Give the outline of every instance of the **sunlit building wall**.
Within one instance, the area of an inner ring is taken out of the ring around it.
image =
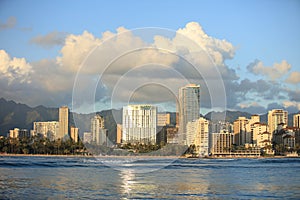
[[[122,143],[132,143],[137,144],[135,143],[150,144],[155,144],[156,142],[157,119],[157,107],[152,105],[144,104],[142,105],[132,105],[124,106],[123,108],[123,112],[122,135]]]
[[[67,106],[63,106],[59,108],[59,135],[58,133],[57,138],[64,138],[64,137],[69,135],[69,110]]]
[[[283,124],[287,125],[288,123],[288,112],[284,110],[280,109],[275,109],[268,112],[268,122],[269,130],[271,134],[274,134],[274,131],[277,131],[278,127],[278,125],[283,123]]]

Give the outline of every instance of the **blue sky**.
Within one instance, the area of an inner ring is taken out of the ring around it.
[[[124,27],[129,30],[144,27],[158,27],[170,29],[176,31],[184,27],[190,22],[195,22],[199,24],[206,34],[221,41],[225,40],[235,47],[234,57],[224,60],[227,69],[233,70],[238,79],[232,80],[232,84],[239,84],[245,79],[251,80],[255,86],[259,84],[254,81],[263,80],[269,85],[269,91],[278,92],[271,85],[285,91],[278,98],[262,97],[259,92],[249,90],[243,99],[236,99],[233,105],[228,105],[228,109],[239,109],[252,112],[263,112],[273,106],[280,106],[297,112],[300,108],[298,71],[300,71],[300,2],[296,0],[230,1],[133,1],[15,1],[1,0],[0,5],[0,21],[1,25],[0,34],[0,49],[12,58],[25,59],[34,72],[41,70],[41,61],[53,60],[61,56],[61,49],[65,46],[64,39],[71,35],[82,35],[85,30],[97,38],[101,38],[103,32],[109,31],[115,33],[118,27]],[[23,92],[30,89],[30,94],[35,95],[39,93],[47,94],[47,87],[36,89],[36,93],[30,84],[24,87],[24,82],[15,79],[2,89],[0,96],[35,106],[41,104],[49,106],[59,106],[59,104],[70,104],[71,94],[66,95],[60,94],[56,101],[51,89],[51,101],[35,98],[31,101],[26,98],[21,98]],[[47,46],[39,44],[34,38],[41,37],[56,31],[55,37],[59,37],[60,41]],[[291,68],[281,72],[281,76],[273,75],[275,63],[281,63],[285,60]],[[265,73],[258,72],[257,69],[265,70]],[[256,95],[261,99],[252,98]],[[9,81],[2,78],[4,83]],[[248,66],[255,62],[253,67]],[[18,93],[12,91],[17,89]],[[287,79],[292,80],[286,83]]]

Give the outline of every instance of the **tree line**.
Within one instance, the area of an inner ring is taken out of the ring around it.
[[[61,155],[71,155],[82,154],[86,153],[86,149],[82,141],[76,142],[70,139],[65,139],[67,140],[61,139],[51,141],[47,138],[42,137],[38,136],[31,136],[33,137],[15,138],[9,138],[4,137],[0,138],[0,152],[10,154],[38,154]]]

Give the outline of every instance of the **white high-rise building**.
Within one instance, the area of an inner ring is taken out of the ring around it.
[[[34,135],[40,134],[49,139],[52,140],[61,138],[60,136],[59,138],[60,124],[58,121],[48,121],[46,122],[35,122],[33,123],[33,127]]]
[[[157,107],[152,105],[145,104],[143,105],[131,105],[125,106],[123,107],[123,111],[122,138],[122,143],[132,143],[155,144],[156,142],[157,111]]]
[[[100,145],[104,145],[102,144],[106,143],[106,129],[104,129],[104,119],[98,114],[91,118],[91,128],[92,138],[92,142],[96,142],[96,144]]]
[[[177,107],[179,115],[179,134],[182,135],[182,140],[186,140],[186,131],[188,122],[191,122],[200,118],[200,86],[195,84],[189,84],[179,89],[179,94],[178,103]]]
[[[272,134],[278,129],[278,125],[282,123],[285,125],[289,124],[288,123],[288,112],[284,110],[280,109],[274,109],[268,112],[268,124],[270,133]]]
[[[299,114],[295,114],[293,117],[293,127],[295,127],[300,128],[300,112]]]
[[[209,134],[209,121],[201,117],[199,119],[195,120],[192,122],[188,122],[187,127],[186,141],[186,145],[190,146],[191,145],[195,145],[196,147],[196,153],[200,155],[201,156],[207,156],[209,152],[209,140],[208,142]]]

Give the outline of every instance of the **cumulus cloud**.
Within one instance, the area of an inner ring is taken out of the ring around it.
[[[60,52],[61,56],[57,57],[57,63],[65,69],[71,71],[76,72],[83,61],[93,48],[100,44],[100,40],[90,33],[86,31],[84,31],[82,35],[74,35],[72,34],[67,36],[65,40],[64,46],[62,48]]]
[[[211,69],[216,68],[221,75],[223,79],[237,79],[236,73],[225,64],[225,60],[233,58],[235,53],[236,48],[229,42],[225,40],[221,40],[210,36],[206,34],[202,27],[196,22],[190,22],[183,28],[177,30],[174,38],[169,38],[158,35],[154,38],[154,42],[155,46],[159,48],[168,49],[186,58],[194,64],[199,65],[198,71],[201,71],[205,74],[210,74],[210,76],[214,76],[216,74]]]
[[[291,67],[285,60],[270,67],[266,66],[260,61],[256,61],[247,67],[250,72],[268,77],[268,79],[251,80],[247,79],[239,79],[236,71],[225,64],[226,60],[234,58],[236,48],[228,41],[209,36],[198,23],[192,22],[174,32],[166,30],[129,30],[123,27],[118,28],[115,33],[107,31],[99,37],[87,31],[77,35],[73,34],[64,35],[64,33],[54,31],[46,35],[33,38],[31,42],[47,48],[56,45],[63,45],[57,58],[28,63],[24,58],[11,58],[4,50],[0,51],[0,88],[3,95],[13,96],[17,99],[23,97],[20,101],[32,105],[44,104],[50,106],[58,106],[64,104],[69,104],[73,100],[75,105],[82,110],[83,105],[89,105],[100,102],[106,106],[117,99],[116,105],[130,101],[141,103],[146,102],[151,103],[172,102],[175,109],[175,97],[180,87],[188,83],[201,84],[201,108],[208,108],[220,106],[210,98],[216,98],[223,103],[227,100],[227,108],[248,111],[252,113],[260,113],[265,111],[266,104],[262,105],[261,102],[283,100],[299,103],[300,91],[285,88],[283,84],[275,81],[288,73]],[[298,84],[297,72],[292,72],[285,82]],[[72,95],[80,97],[79,99],[72,99]],[[9,82],[12,84],[3,86],[4,82]],[[86,99],[90,99],[95,102],[87,102]],[[12,90],[19,91],[14,93]]]
[[[50,48],[57,45],[63,45],[65,40],[65,38],[67,34],[64,32],[60,32],[54,31],[44,35],[39,35],[35,37],[30,40],[30,43],[35,44],[41,46],[45,48]]]
[[[295,84],[299,84],[300,82],[300,72],[294,71],[296,72],[291,72],[289,76],[286,80],[287,83]]]
[[[33,72],[32,66],[28,63],[26,62],[25,58],[15,58],[17,57],[12,58],[8,55],[6,51],[2,50],[0,50],[0,71],[1,77],[5,77],[10,85],[13,81],[17,81],[21,83],[27,82],[27,83],[31,82],[31,77],[30,77]]]
[[[273,66],[269,67],[270,66],[265,66],[262,61],[256,60],[254,62],[247,66],[248,71],[256,75],[263,75],[267,77],[272,80],[275,80],[282,77],[283,76],[288,73],[288,72],[291,68],[291,66],[286,60],[282,60],[282,62],[280,63],[274,63]]]
[[[299,111],[300,109],[300,102],[292,101],[283,101],[283,106],[286,108],[290,107],[294,107],[298,109]]]
[[[17,22],[17,19],[13,16],[12,16],[8,18],[6,22],[1,22],[0,20],[0,30],[2,30],[14,28]]]

